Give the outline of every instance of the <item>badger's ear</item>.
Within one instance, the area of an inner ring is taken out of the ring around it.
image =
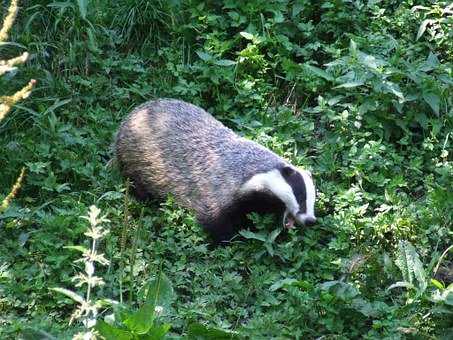
[[[288,166],[285,166],[281,168],[281,173],[285,178],[289,177],[295,173],[295,171],[292,167]]]

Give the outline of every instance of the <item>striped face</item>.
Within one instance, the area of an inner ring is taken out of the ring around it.
[[[303,170],[299,171],[294,168],[289,166],[286,166],[280,170],[281,175],[288,184],[297,203],[297,210],[291,210],[288,205],[285,214],[288,220],[287,225],[290,229],[294,224],[294,220],[300,224],[311,226],[317,221],[314,212],[314,207],[316,195],[315,188],[310,171]]]
[[[305,170],[300,171],[289,165],[281,168],[273,170],[253,176],[241,189],[245,191],[253,190],[257,191],[264,190],[270,191],[284,203],[286,207],[284,218],[286,227],[290,228],[294,227],[294,222],[304,225],[312,225],[317,221],[314,213],[315,195],[315,187],[310,172]]]

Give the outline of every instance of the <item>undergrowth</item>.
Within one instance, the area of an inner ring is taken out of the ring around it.
[[[28,51],[31,57],[21,71],[0,79],[1,94],[18,90],[32,78],[38,81],[32,96],[18,104],[0,124],[0,200],[8,194],[23,164],[28,174],[20,193],[0,217],[0,338],[32,337],[38,332],[64,340],[81,331],[77,326],[67,327],[74,301],[49,288],[72,288],[71,278],[82,270],[72,247],[85,243],[86,222],[82,218],[93,203],[109,216],[109,231],[100,247],[110,265],[95,269],[106,284],[94,291],[93,299],[107,298],[122,302],[137,311],[146,304],[150,284],[162,271],[174,289],[174,298],[159,319],[170,326],[168,337],[195,335],[206,338],[304,338],[349,339],[448,338],[453,332],[452,219],[453,215],[452,168],[452,6],[442,1],[352,1],[228,0],[223,2],[191,0],[58,1],[32,0],[24,1],[8,44],[0,45],[1,60]],[[145,204],[126,197],[126,184],[112,165],[114,135],[122,119],[134,106],[157,97],[176,97],[203,107],[236,132],[258,142],[298,165],[312,170],[319,193],[316,207],[319,223],[312,227],[282,232],[278,216],[252,216],[256,229],[243,231],[226,247],[210,249],[207,238],[190,213],[177,207],[170,197],[166,202]],[[98,317],[98,321],[113,313],[107,306]]]

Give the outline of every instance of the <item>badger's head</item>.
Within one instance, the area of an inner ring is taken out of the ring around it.
[[[316,192],[310,171],[304,170],[300,170],[288,164],[283,164],[282,166],[267,172],[258,174],[252,177],[242,188],[247,191],[267,191],[277,198],[285,205],[284,220],[284,225],[288,228],[293,228],[295,222],[301,225],[312,226],[316,221],[314,210]]]

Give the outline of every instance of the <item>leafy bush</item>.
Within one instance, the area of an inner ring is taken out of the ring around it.
[[[451,5],[442,1],[293,1],[283,0],[223,1],[74,1],[58,2],[31,0],[24,5],[12,36],[17,43],[0,46],[2,52],[17,56],[26,47],[32,58],[14,77],[1,79],[2,90],[21,88],[27,79],[36,78],[40,86],[32,97],[16,107],[0,124],[0,163],[4,168],[0,181],[5,197],[24,163],[29,174],[20,194],[0,217],[0,338],[14,338],[30,327],[65,339],[79,330],[66,327],[72,302],[48,288],[71,286],[76,254],[66,247],[81,244],[85,227],[79,218],[93,203],[108,214],[110,231],[102,250],[111,264],[102,274],[105,284],[98,293],[128,305],[130,315],[143,308],[151,273],[165,272],[176,293],[171,309],[159,318],[163,325],[172,324],[168,337],[210,334],[256,338],[411,338],[447,337],[452,332],[451,287],[453,210],[451,142],[452,120]],[[171,202],[143,204],[127,198],[126,185],[108,164],[113,155],[111,145],[120,121],[135,105],[155,97],[176,97],[202,106],[240,134],[267,146],[296,165],[312,169],[320,195],[316,206],[319,224],[311,228],[280,232],[280,219],[270,216],[251,216],[256,229],[242,231],[228,247],[209,249],[206,237],[189,213]],[[120,317],[114,326],[132,332]]]

